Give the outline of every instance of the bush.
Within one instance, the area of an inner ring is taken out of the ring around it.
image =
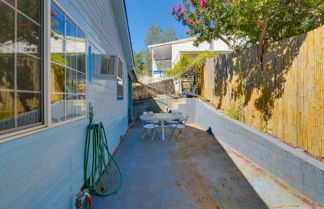
[[[209,51],[208,51],[197,54],[199,55],[185,54],[181,55],[180,60],[171,70],[166,73],[167,75],[172,76],[176,76],[187,77],[187,75],[182,73],[188,70],[190,71],[189,76],[198,76],[199,72],[201,72],[203,69],[205,65],[206,60],[213,57],[217,56],[217,53]]]
[[[235,104],[231,104],[229,108],[227,109],[226,114],[226,115],[234,119],[239,120],[240,120],[241,116],[242,110],[241,106]]]

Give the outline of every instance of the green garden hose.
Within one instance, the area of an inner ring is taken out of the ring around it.
[[[117,193],[121,186],[122,182],[122,178],[121,171],[116,161],[112,155],[109,151],[106,134],[104,127],[102,123],[96,124],[92,124],[92,118],[90,118],[90,123],[87,128],[87,132],[85,145],[84,156],[84,182],[88,190],[92,193],[94,193],[100,196],[108,196]],[[119,176],[119,181],[116,187],[112,189],[110,188],[111,182],[110,176],[117,173],[112,171],[110,166],[115,165],[118,176]]]

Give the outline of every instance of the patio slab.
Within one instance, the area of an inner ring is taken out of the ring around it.
[[[96,209],[192,209],[215,209],[219,208],[230,209],[245,209],[282,208],[291,209],[296,208],[303,209],[316,207],[313,203],[281,181],[260,168],[227,145],[222,145],[213,137],[196,125],[186,127],[182,134],[169,140],[163,141],[156,140],[152,142],[149,137],[140,142],[142,131],[139,122],[129,129],[126,138],[115,155],[122,171],[124,181],[121,189],[117,194],[107,197],[96,197],[94,203]]]

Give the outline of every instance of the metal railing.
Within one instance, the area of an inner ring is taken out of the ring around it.
[[[172,68],[172,60],[165,60],[161,61],[154,61],[153,64],[153,70],[157,70],[158,69],[163,70],[167,70]]]

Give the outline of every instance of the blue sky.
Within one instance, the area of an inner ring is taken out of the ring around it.
[[[133,50],[136,52],[146,49],[144,42],[145,36],[146,38],[146,33],[151,25],[156,24],[160,25],[163,30],[167,30],[171,26],[175,29],[176,33],[178,39],[189,37],[184,32],[188,29],[180,23],[175,20],[170,13],[172,7],[182,2],[181,0],[126,0],[126,4],[128,15],[129,24],[133,46]]]

